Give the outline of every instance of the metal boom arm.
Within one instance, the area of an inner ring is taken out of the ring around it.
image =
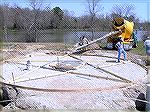
[[[98,41],[103,40],[101,39],[107,38],[113,35],[115,35],[121,32],[120,29],[119,31],[115,31],[111,32],[110,33],[105,35],[102,37],[92,41],[87,44],[81,46],[76,48],[76,50],[81,50],[79,49],[84,48],[92,44],[97,42]]]

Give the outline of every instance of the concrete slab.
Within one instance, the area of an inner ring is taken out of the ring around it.
[[[18,97],[17,102],[22,102],[24,101],[29,102],[29,100],[37,105],[31,105],[31,107],[39,108],[58,109],[117,109],[123,109],[128,108],[134,106],[133,101],[126,98],[123,94],[121,88],[125,88],[134,84],[127,83],[116,77],[99,69],[93,67],[85,63],[88,63],[96,67],[102,68],[113,73],[130,80],[141,84],[146,74],[146,70],[140,66],[131,62],[122,63],[116,63],[116,59],[112,58],[92,56],[74,56],[84,61],[80,61],[68,56],[63,56],[49,55],[45,53],[34,52],[29,54],[24,57],[19,59],[14,58],[16,59],[6,60],[10,63],[3,63],[3,77],[7,80],[3,81],[9,83],[13,83],[12,73],[13,73],[16,85],[29,87],[34,88],[48,89],[71,90],[86,90],[81,92],[49,92],[39,91],[41,92],[29,90],[19,89],[21,91],[20,95],[27,97]],[[48,69],[50,64],[58,62],[58,58],[60,63],[71,64],[74,66],[79,67],[75,70],[71,70],[64,72],[56,70]],[[26,68],[26,64],[29,59],[32,65],[32,70],[23,70]],[[17,103],[18,106],[22,106],[26,109],[28,103],[24,105],[20,103]],[[96,76],[102,77],[104,78],[97,78]],[[27,96],[23,93],[28,93]],[[90,77],[94,76],[96,77]]]

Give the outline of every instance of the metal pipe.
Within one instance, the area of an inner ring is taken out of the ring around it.
[[[81,46],[75,49],[78,50],[79,50],[88,46],[94,43],[96,43],[96,42],[109,37],[117,34],[121,32],[120,30],[118,31],[110,32],[110,33],[105,35],[102,37],[92,41],[87,44]]]

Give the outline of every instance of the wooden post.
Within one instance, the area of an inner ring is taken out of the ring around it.
[[[15,85],[15,79],[13,74],[12,72],[12,77],[14,85]]]

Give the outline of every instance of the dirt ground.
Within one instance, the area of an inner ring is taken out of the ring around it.
[[[60,43],[33,43],[35,44],[31,43],[10,43],[9,46],[11,47],[6,46],[2,47],[4,48],[0,50],[0,57],[4,60],[20,56],[24,56],[29,53],[35,51],[39,50],[43,51],[41,50],[46,50],[51,54],[63,55],[67,53],[65,52],[69,52],[73,50],[75,48],[71,45],[67,45]],[[145,66],[146,64],[146,56],[143,56],[131,53],[130,51],[127,51],[127,59],[142,66]],[[91,47],[93,47],[92,50],[91,50],[86,53],[90,53],[92,56],[92,52],[95,56],[96,54],[94,49],[97,48],[96,52],[105,52],[113,54],[115,54],[116,56],[117,52],[116,50],[108,50],[97,47],[97,46],[94,48],[94,46]]]

